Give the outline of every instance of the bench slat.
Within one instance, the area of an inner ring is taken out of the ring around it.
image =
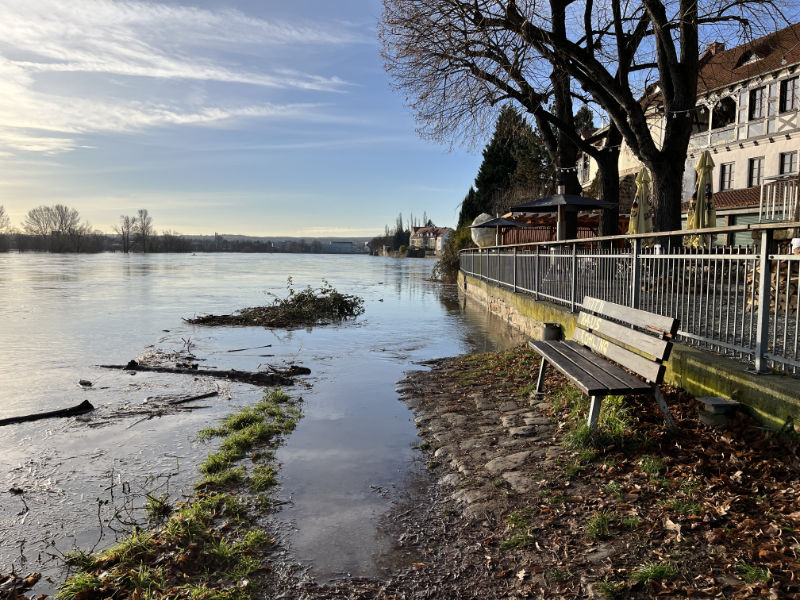
[[[650,356],[659,361],[664,361],[670,347],[670,342],[604,319],[599,316],[592,315],[581,311],[578,318],[578,325],[592,332],[598,332],[603,336],[617,340]]]
[[[616,345],[611,341],[599,337],[583,329],[575,328],[573,335],[573,340],[585,346],[643,377],[649,382],[660,383],[664,372],[664,366]]]
[[[605,396],[611,394],[625,394],[645,392],[651,389],[650,385],[644,383],[621,369],[594,355],[585,348],[572,342],[541,342],[531,341],[529,346],[560,371],[583,392],[590,396]]]
[[[585,310],[620,321],[670,337],[675,335],[679,324],[675,318],[662,316],[642,310],[633,308],[587,296],[585,296],[582,305]]]
[[[565,342],[529,342],[530,346],[536,351],[542,355],[542,360],[546,360],[569,379],[574,385],[587,395],[594,395],[601,390],[606,390],[607,386],[596,379],[575,363],[574,353],[570,352]]]
[[[611,363],[604,358],[595,354],[589,349],[576,342],[569,340],[564,343],[588,362],[592,363],[600,370],[605,372],[610,376],[612,376],[617,383],[614,389],[619,391],[608,392],[609,394],[630,393],[636,393],[644,391],[649,391],[653,386],[649,383],[643,381],[636,376]],[[623,387],[629,390],[626,392],[621,390]]]

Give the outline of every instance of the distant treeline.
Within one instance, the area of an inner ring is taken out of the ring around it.
[[[346,242],[338,246],[324,245],[318,240],[307,241],[303,239],[277,241],[258,239],[227,239],[219,235],[201,238],[183,236],[176,232],[168,230],[157,233],[154,227],[152,218],[146,209],[138,209],[136,216],[122,215],[118,224],[113,227],[115,234],[106,234],[93,228],[88,222],[82,222],[77,209],[57,204],[50,206],[39,206],[29,211],[18,229],[12,226],[3,206],[0,204],[0,252],[16,251],[21,252],[31,251],[60,253],[139,252],[235,252],[258,253],[276,252],[297,253],[352,253],[358,249],[352,245],[348,247]]]
[[[147,253],[214,252],[271,253],[324,253],[333,251],[318,240],[307,241],[303,239],[277,242],[256,239],[252,240],[229,240],[221,236],[210,238],[193,238],[167,233],[151,236],[148,241]],[[124,252],[119,236],[94,232],[77,235],[62,234],[36,235],[21,233],[12,233],[0,234],[0,251],[71,253]],[[127,252],[142,252],[141,247],[132,241]]]

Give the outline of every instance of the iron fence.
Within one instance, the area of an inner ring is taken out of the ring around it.
[[[645,236],[622,236],[466,250],[460,254],[460,271],[495,285],[565,306],[574,312],[587,295],[678,319],[680,341],[748,362],[758,372],[778,370],[800,375],[800,255],[776,254],[773,241],[774,231],[799,227],[800,223],[788,225],[759,225],[704,229],[704,235],[722,235],[745,230],[753,230],[756,243],[751,246],[713,246],[709,248],[685,247],[685,237],[698,233],[674,232],[659,234],[660,245],[645,247],[650,240]]]

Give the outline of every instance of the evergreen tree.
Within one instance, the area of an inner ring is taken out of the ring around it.
[[[596,128],[594,124],[594,115],[590,108],[584,103],[575,114],[574,118],[575,126],[575,130],[579,133],[586,131],[594,131]]]
[[[511,186],[521,149],[528,145],[526,140],[531,130],[527,122],[513,106],[507,105],[502,108],[497,120],[492,138],[482,152],[483,160],[475,180],[474,190],[471,189],[462,206],[458,221],[459,227],[463,224],[469,225],[480,213],[492,213],[497,198],[505,193]]]
[[[462,203],[458,221],[457,228],[470,225],[472,221],[481,212],[478,208],[475,189],[471,186]]]

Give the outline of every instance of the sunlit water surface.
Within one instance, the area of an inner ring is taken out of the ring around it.
[[[311,368],[310,388],[296,386],[287,391],[303,397],[303,418],[279,452],[282,507],[277,517],[285,525],[283,538],[292,555],[320,578],[375,574],[378,556],[388,542],[377,533],[377,523],[400,493],[418,455],[413,446],[418,441],[409,410],[398,399],[395,384],[420,361],[474,351],[485,351],[522,342],[520,336],[477,306],[460,303],[453,289],[427,281],[433,261],[334,255],[235,254],[66,256],[27,254],[0,254],[0,418],[71,406],[87,399],[98,409],[85,418],[54,419],[0,427],[0,571],[42,571],[56,582],[61,575],[57,556],[77,546],[84,549],[107,546],[131,519],[141,519],[140,501],[144,492],[167,493],[174,499],[190,490],[209,447],[194,440],[194,434],[240,406],[257,400],[263,392],[252,387],[178,375],[132,374],[98,368],[99,364],[119,364],[154,351],[173,352],[189,349],[205,367],[252,370],[294,362]],[[223,313],[272,301],[270,294],[285,295],[288,275],[296,289],[328,281],[340,291],[364,297],[366,312],[352,324],[288,331],[257,328],[211,328],[188,325],[181,318],[205,313]],[[220,396],[195,403],[203,408],[155,418],[119,414],[165,396],[197,394],[218,389]],[[52,592],[54,586],[43,580],[38,591]],[[92,381],[90,389],[79,386],[80,379]],[[11,494],[11,487],[24,489],[23,495]]]

